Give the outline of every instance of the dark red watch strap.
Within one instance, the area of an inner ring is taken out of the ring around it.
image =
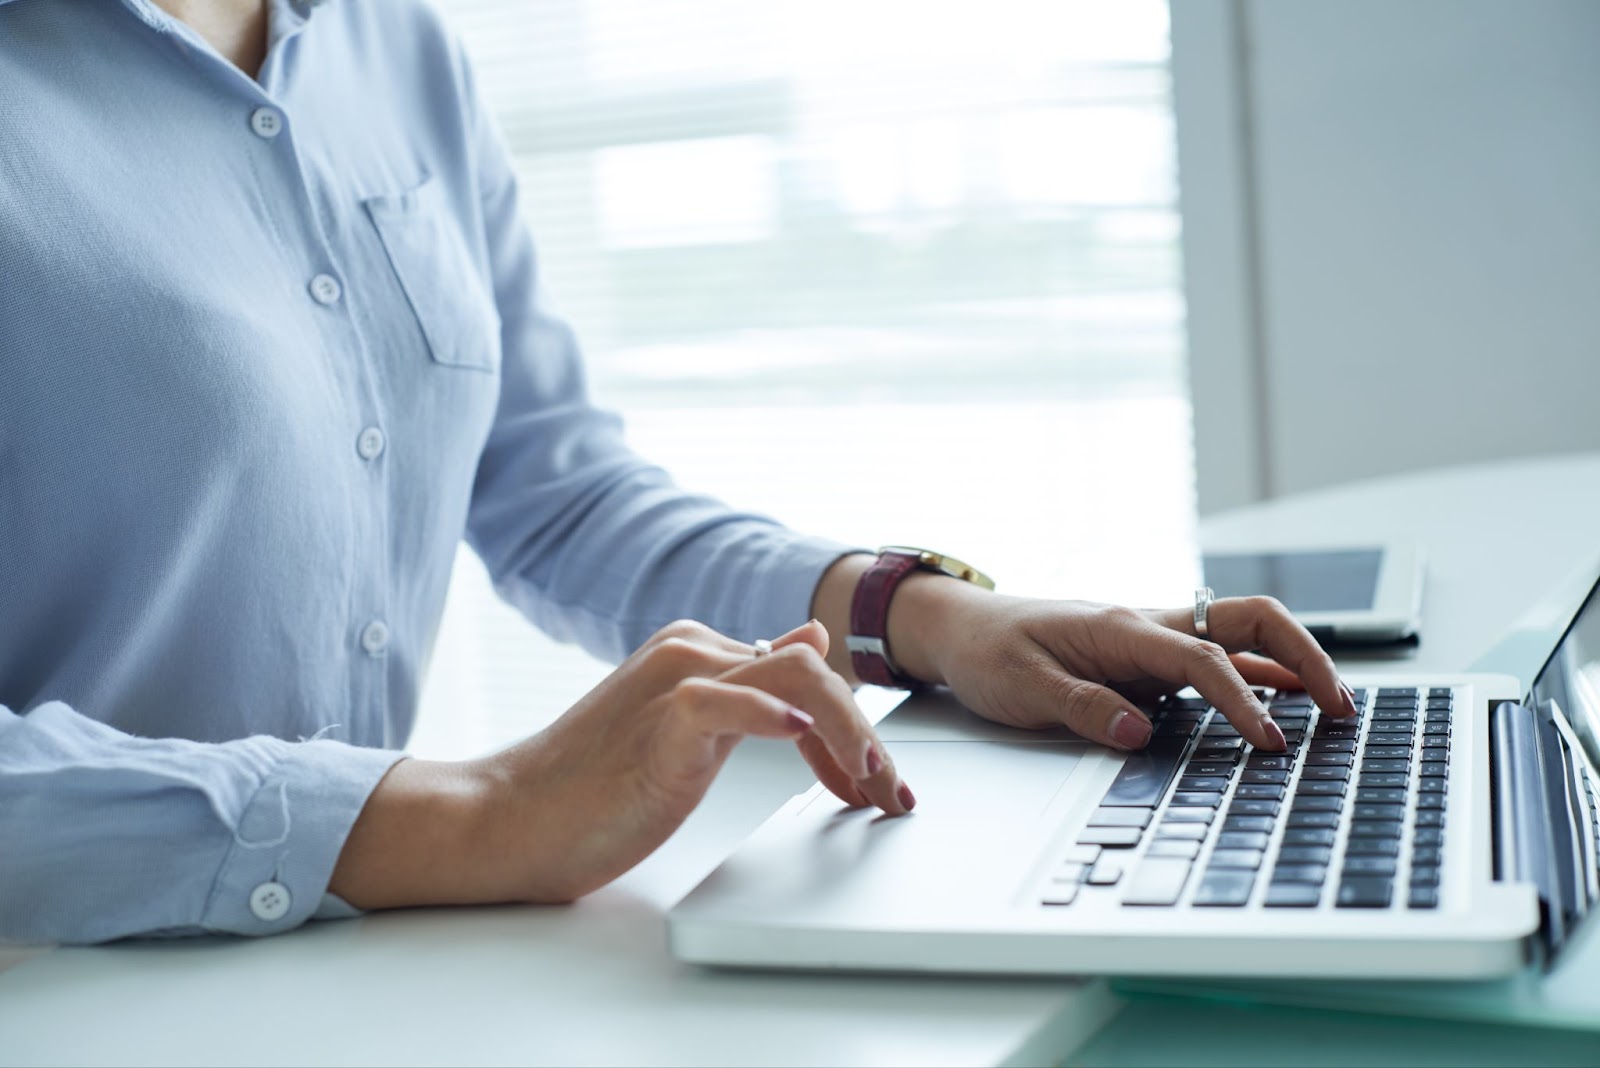
[[[905,553],[886,552],[858,580],[851,603],[849,644],[853,669],[863,682],[884,686],[911,688],[919,684],[915,681],[899,673],[889,655],[887,639],[887,618],[893,594],[906,575],[920,568],[920,557]]]

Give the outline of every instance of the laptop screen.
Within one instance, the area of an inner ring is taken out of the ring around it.
[[[1600,730],[1600,583],[1590,592],[1549,659],[1536,677],[1529,695],[1529,704],[1535,706],[1546,700],[1553,700],[1562,710],[1581,739]]]

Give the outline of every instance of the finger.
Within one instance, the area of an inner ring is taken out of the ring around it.
[[[801,643],[809,645],[826,658],[830,644],[829,635],[824,625],[819,620],[813,619],[770,641],[773,650]]]
[[[1059,662],[1042,648],[1036,647],[1031,651],[1017,650],[1013,668],[1018,684],[1014,692],[1020,706],[1008,720],[1017,724],[1034,728],[1064,725],[1085,738],[1123,749],[1138,749],[1147,744],[1152,732],[1151,722],[1127,697],[1108,687],[1078,679],[1065,673]]]
[[[759,688],[778,696],[810,714],[816,722],[814,732],[822,741],[832,757],[870,803],[895,816],[911,809],[916,801],[908,786],[901,781],[888,754],[860,710],[847,683],[829,667],[814,646],[797,642],[767,656],[741,664],[720,676],[723,680]]]
[[[1352,716],[1356,711],[1352,693],[1340,678],[1335,664],[1310,633],[1276,599],[1268,597],[1224,598],[1212,603],[1207,613],[1209,638],[1230,650],[1261,650],[1296,675],[1320,708],[1335,716]],[[1192,614],[1179,610],[1163,614],[1163,620],[1175,629],[1189,633],[1193,628]]]
[[[853,779],[844,771],[819,735],[809,732],[797,738],[797,745],[803,757],[825,787],[843,802],[854,808],[866,807],[871,804]]]
[[[1232,653],[1229,657],[1244,680],[1254,686],[1264,686],[1279,690],[1304,690],[1304,684],[1295,674],[1275,661],[1253,653]]]
[[[1281,751],[1286,748],[1285,737],[1220,645],[1150,622],[1136,627],[1128,637],[1127,651],[1136,666],[1147,674],[1194,687],[1236,727],[1245,739],[1258,748]]]
[[[695,735],[702,739],[723,736],[754,736],[776,738],[794,738],[808,732],[814,724],[812,717],[772,694],[757,688],[732,684],[724,681],[696,677],[684,680],[673,689],[673,714],[670,720],[680,736]]]

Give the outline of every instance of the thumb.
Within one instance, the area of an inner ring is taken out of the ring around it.
[[[1121,749],[1132,750],[1143,748],[1151,737],[1152,726],[1148,718],[1123,696],[1104,686],[1068,678],[1059,692],[1061,704],[1059,714],[1062,721],[1077,734]]]

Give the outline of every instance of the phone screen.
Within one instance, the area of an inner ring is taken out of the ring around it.
[[[1373,608],[1383,553],[1379,548],[1325,551],[1230,554],[1205,554],[1202,563],[1206,583],[1220,597],[1267,595],[1278,598],[1292,613],[1361,611]]]

